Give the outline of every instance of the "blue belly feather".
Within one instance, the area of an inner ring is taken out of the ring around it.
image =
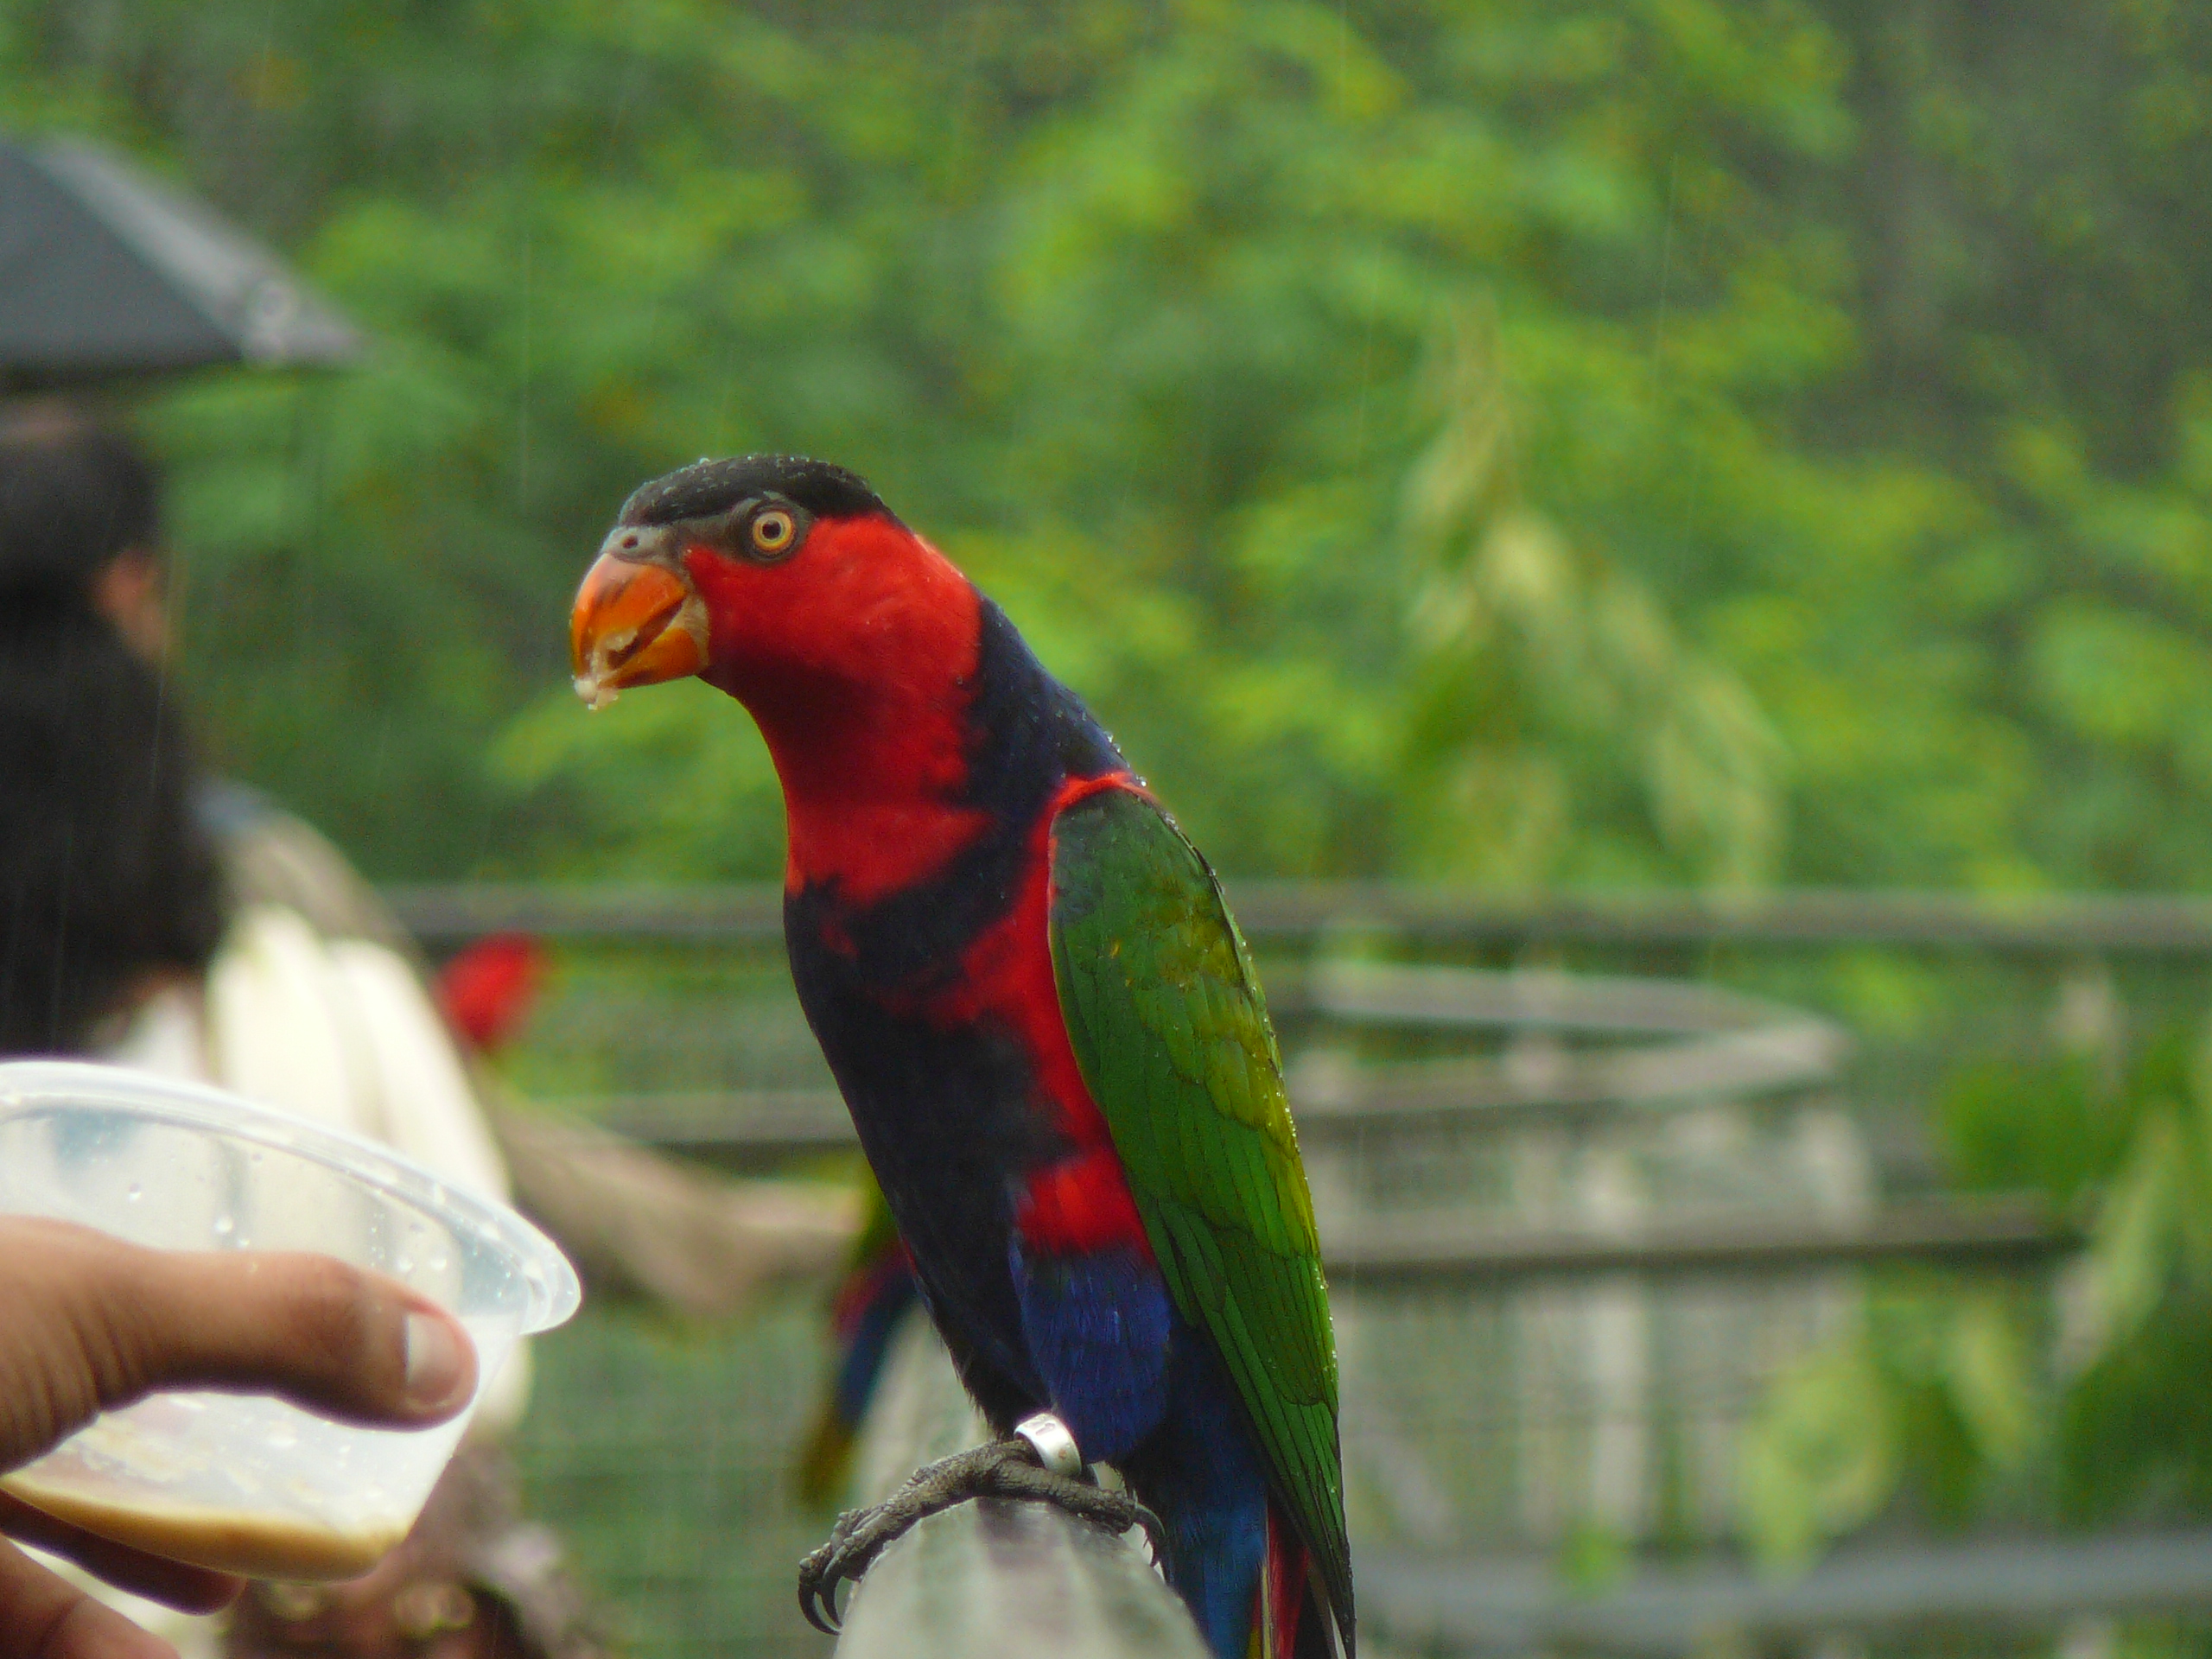
[[[1068,1424],[1086,1459],[1116,1464],[1140,1486],[1166,1526],[1172,1548],[1171,1580],[1189,1605],[1216,1659],[1245,1659],[1265,1549],[1267,1488],[1265,1470],[1230,1378],[1209,1340],[1175,1310],[1158,1268],[1129,1248],[1066,1256],[1027,1256],[1017,1240],[1009,1250],[1027,1345],[1058,1415]]]
[[[1157,1426],[1168,1403],[1167,1376],[1173,1310],[1158,1268],[1133,1249],[1122,1248],[1076,1255],[1027,1255],[1017,1237],[1009,1250],[1027,1346],[1057,1413],[1068,1425],[1087,1460],[1118,1463]]]

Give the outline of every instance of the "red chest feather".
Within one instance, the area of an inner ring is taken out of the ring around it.
[[[1148,1258],[1150,1249],[1104,1118],[1082,1077],[1066,1030],[1052,963],[1049,936],[1051,821],[1066,804],[1101,788],[1118,786],[1121,778],[1070,780],[1037,823],[1017,901],[1002,919],[978,938],[965,956],[959,987],[931,1001],[925,1012],[934,1020],[948,1025],[986,1021],[1014,1033],[1029,1058],[1039,1107],[1052,1113],[1060,1133],[1073,1145],[1066,1156],[1030,1175],[1016,1211],[1015,1226],[1027,1247],[1052,1253],[1076,1253],[1115,1247],[1134,1248]]]

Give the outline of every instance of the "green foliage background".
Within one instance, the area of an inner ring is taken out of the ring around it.
[[[562,613],[573,582],[626,489],[699,454],[782,447],[851,463],[993,589],[1232,871],[1423,874],[1515,885],[1663,881],[2202,887],[2212,868],[2212,19],[2171,3],[1664,0],[838,4],[522,0],[7,0],[0,7],[0,122],[112,141],[286,247],[375,337],[359,372],[308,384],[222,376],[148,400],[138,414],[175,467],[190,691],[214,753],[331,829],[376,874],[765,875],[778,861],[770,780],[744,721],[705,694],[656,693],[588,721],[563,690]]]

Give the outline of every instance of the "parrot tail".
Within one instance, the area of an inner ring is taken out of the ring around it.
[[[1348,1645],[1341,1639],[1319,1575],[1313,1572],[1310,1552],[1283,1511],[1271,1497],[1267,1510],[1267,1535],[1252,1644],[1252,1659],[1355,1659]]]
[[[918,1299],[910,1259],[880,1191],[871,1180],[867,1186],[865,1224],[831,1303],[830,1324],[836,1356],[836,1369],[799,1459],[795,1478],[798,1496],[811,1506],[831,1506],[843,1491],[858,1436],[903,1315]]]

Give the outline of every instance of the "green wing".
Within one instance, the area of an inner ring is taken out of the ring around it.
[[[1249,957],[1209,867],[1169,818],[1147,797],[1116,786],[1080,799],[1052,823],[1051,943],[1059,999],[1081,1072],[1104,1116],[1146,1230],[1180,1313],[1211,1336],[1249,1414],[1281,1498],[1309,1545],[1337,1617],[1350,1637],[1352,1597],[1338,1428],[1338,1370],[1312,1205],[1282,1081],[1280,1055]]]

